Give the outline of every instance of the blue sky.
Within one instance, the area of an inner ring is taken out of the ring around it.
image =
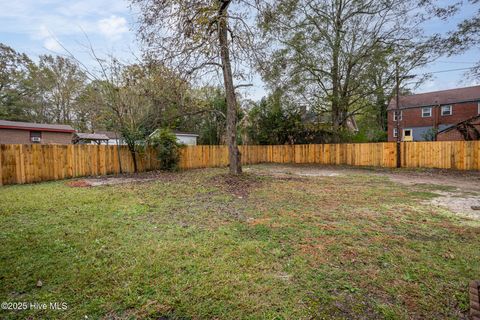
[[[135,16],[129,8],[129,2],[122,0],[84,0],[80,1],[50,0],[0,0],[0,41],[34,58],[41,54],[64,52],[59,42],[84,63],[91,64],[92,60],[89,55],[87,46],[88,42],[86,35],[98,54],[112,54],[123,59],[127,59],[140,51],[136,38],[134,28]],[[464,76],[464,71],[458,71],[435,74],[434,78],[421,86],[416,92],[422,92],[479,84],[479,82],[468,79]],[[475,48],[464,54],[452,57],[445,57],[421,70],[416,70],[417,75],[421,73],[471,67],[480,56],[480,48]],[[425,25],[427,33],[444,32],[454,28],[457,23],[474,12],[475,8],[467,6],[455,17],[446,21],[433,20]],[[261,98],[265,93],[261,82],[256,76],[255,87],[245,92],[246,97],[257,99]],[[441,1],[447,3],[450,1]]]

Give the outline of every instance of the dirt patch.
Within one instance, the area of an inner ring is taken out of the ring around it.
[[[480,192],[480,172],[470,172],[472,171],[464,172],[456,171],[434,170],[410,171],[406,170],[393,170],[390,172],[380,173],[376,173],[384,176],[388,176],[392,181],[408,185],[430,184],[434,185],[455,187],[460,190]]]
[[[447,170],[435,169],[400,169],[378,168],[367,168],[340,166],[306,165],[274,165],[261,165],[248,168],[245,171],[258,175],[268,176],[272,176],[278,179],[305,179],[308,177],[338,177],[352,175],[361,175],[385,177],[392,181],[403,185],[415,187],[415,190],[431,192],[439,195],[425,204],[445,207],[451,211],[460,215],[476,219],[480,219],[480,211],[472,209],[472,206],[480,206],[480,172]]]
[[[81,180],[77,180],[66,182],[66,185],[73,187],[96,187],[100,186],[113,185],[126,184],[147,182],[160,180],[163,181],[172,181],[177,178],[179,174],[175,173],[159,171],[148,172],[135,174],[126,174],[114,176],[107,176],[86,178]]]
[[[257,177],[249,174],[237,175],[221,174],[223,175],[217,175],[211,178],[210,182],[215,186],[223,190],[227,193],[229,193],[239,198],[246,198],[254,190],[258,188],[263,184],[261,180]]]
[[[334,168],[307,166],[297,165],[299,166],[279,165],[273,165],[271,166],[262,166],[251,168],[245,168],[244,171],[259,175],[264,175],[273,176],[277,178],[287,179],[289,178],[294,179],[293,176],[308,177],[333,177],[346,175],[339,170]]]
[[[76,180],[74,181],[70,181],[65,184],[68,186],[74,188],[84,188],[93,186],[91,184],[84,180]]]
[[[430,203],[434,205],[445,207],[454,212],[463,215],[476,219],[480,219],[480,211],[471,209],[474,206],[480,206],[480,196],[476,196],[460,195],[458,193],[450,192],[439,192],[439,197],[433,199]]]

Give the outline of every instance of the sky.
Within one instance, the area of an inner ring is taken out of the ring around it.
[[[20,52],[24,52],[34,59],[42,54],[65,53],[64,47],[84,64],[89,65],[93,63],[88,47],[90,42],[98,54],[111,54],[122,59],[127,59],[140,54],[140,46],[136,40],[135,27],[135,14],[130,10],[128,2],[123,0],[85,0],[79,1],[57,0],[0,0],[0,41]],[[423,92],[480,84],[480,82],[466,78],[463,71],[435,73],[433,78],[414,91]],[[480,48],[475,48],[463,54],[451,57],[444,57],[422,69],[415,70],[416,74],[471,67],[480,56]],[[454,28],[457,23],[472,14],[474,7],[466,6],[458,15],[447,21],[433,20],[425,25],[426,33],[444,33]],[[244,96],[256,101],[266,94],[263,84],[257,75],[254,81],[254,87],[245,90]],[[450,1],[444,0],[445,4]]]

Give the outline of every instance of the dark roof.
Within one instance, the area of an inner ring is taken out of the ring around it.
[[[82,133],[76,133],[74,137],[80,140],[109,140],[108,136],[107,136],[104,134],[100,134]]]
[[[100,131],[95,131],[96,134],[101,134],[105,135],[110,139],[119,139],[121,138],[121,134],[117,133],[113,131],[108,131],[98,130]]]
[[[30,130],[55,132],[59,132],[72,133],[76,131],[69,125],[45,124],[23,122],[0,120],[0,128],[8,129],[23,130]]]
[[[408,108],[430,106],[443,105],[480,100],[480,86],[471,86],[473,87],[468,87],[432,92],[423,93],[400,97],[400,109],[404,109]],[[396,101],[394,97],[388,106],[388,110],[392,110],[396,108]]]
[[[439,131],[437,134],[444,133],[452,130],[457,128],[461,125],[463,124],[472,122],[476,120],[480,119],[480,114],[466,120],[459,122],[449,127]]]

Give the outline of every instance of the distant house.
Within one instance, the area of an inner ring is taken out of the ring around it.
[[[45,124],[0,120],[0,144],[71,144],[73,135],[75,131],[71,126],[67,125]]]
[[[102,144],[113,145],[126,145],[126,143],[122,137],[121,134],[118,133],[113,131],[102,131],[98,130],[100,131],[95,131],[96,134],[101,134],[105,135],[110,139],[106,142],[102,142]]]
[[[469,87],[404,96],[400,97],[400,110],[397,115],[395,98],[391,101],[388,107],[388,141],[396,141],[398,135],[400,135],[402,141],[418,141],[454,138],[451,133],[447,135],[446,130],[451,127],[457,126],[475,117],[480,114],[480,86]],[[399,133],[396,128],[397,116],[399,121]],[[455,139],[459,138],[458,134]]]
[[[199,136],[198,134],[181,132],[177,131],[173,132],[176,137],[178,142],[185,145],[197,145],[197,141]],[[154,137],[158,132],[157,128],[150,136],[150,137]]]
[[[72,140],[73,144],[80,144],[84,145],[89,144],[94,144],[98,145],[105,144],[109,141],[109,137],[103,134],[89,133],[75,133],[73,138]]]

